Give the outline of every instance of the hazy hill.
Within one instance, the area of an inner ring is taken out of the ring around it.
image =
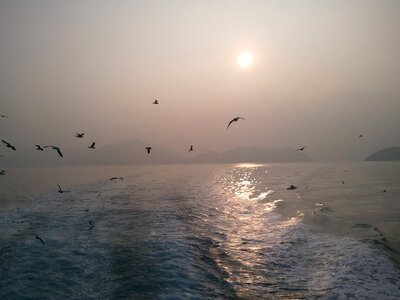
[[[78,149],[61,149],[64,155],[64,158],[59,157],[55,150],[49,149],[42,151],[38,151],[34,149],[25,151],[10,152],[0,160],[1,166],[57,166],[80,165],[102,165],[125,164],[153,164],[176,163],[226,163],[249,162],[297,162],[312,161],[309,157],[302,153],[291,149],[266,149],[258,147],[252,147],[236,148],[220,153],[214,151],[210,151],[202,153],[185,158],[179,156],[171,151],[159,146],[149,144],[136,139],[128,141],[101,147],[99,145],[97,149],[80,148]],[[145,149],[148,145],[154,147],[148,155]]]
[[[215,152],[211,151],[203,153],[197,156],[190,161],[200,163],[224,163],[247,162],[299,162],[312,161],[309,157],[303,153],[290,149],[285,148],[283,149],[267,149],[255,146],[249,147],[236,148],[220,153]]]
[[[396,161],[400,160],[400,147],[389,147],[380,150],[370,155],[366,158],[366,161]]]

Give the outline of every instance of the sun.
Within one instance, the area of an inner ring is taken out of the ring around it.
[[[237,60],[240,67],[249,67],[253,62],[253,56],[250,52],[246,51],[239,54],[241,55],[238,56],[238,60]]]

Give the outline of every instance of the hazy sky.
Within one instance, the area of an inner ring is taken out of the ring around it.
[[[400,1],[367,0],[319,1],[310,0],[298,1],[215,1],[114,1],[0,0],[0,114],[8,114],[10,119],[0,118],[0,137],[12,142],[21,149],[37,144],[58,144],[63,147],[76,147],[82,142],[74,137],[75,132],[86,132],[87,144],[95,140],[99,146],[135,138],[141,139],[152,145],[161,145],[180,153],[186,153],[190,144],[195,145],[197,151],[214,150],[220,151],[239,146],[256,145],[268,148],[307,146],[306,153],[318,160],[363,159],[368,154],[381,148],[400,144]],[[238,67],[237,57],[245,49],[254,55],[253,64],[247,68]],[[235,124],[227,131],[226,123],[237,115],[247,119]],[[150,104],[157,98],[159,106]],[[366,136],[358,140],[360,133]]]

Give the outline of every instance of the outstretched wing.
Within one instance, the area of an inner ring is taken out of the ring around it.
[[[63,155],[59,148],[57,147],[53,148],[56,150],[60,157],[63,157]]]

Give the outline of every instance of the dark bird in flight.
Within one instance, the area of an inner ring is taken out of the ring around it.
[[[153,147],[147,147],[144,149],[146,149],[148,154],[150,154],[150,152],[152,148]]]
[[[363,137],[363,134],[361,134],[358,136],[359,138]]]
[[[95,224],[93,221],[90,221],[88,222],[90,226],[89,230],[92,230]]]
[[[1,118],[8,118],[8,116],[6,115],[0,115]]]
[[[50,145],[42,147],[45,148],[51,148],[57,151],[58,155],[61,157],[63,157],[63,155],[59,147]]]
[[[156,98],[152,104],[159,104],[158,100]]]
[[[15,151],[16,151],[16,148],[12,145],[4,140],[1,141],[5,144],[6,144],[6,147],[10,148]]]
[[[189,151],[188,149],[189,152],[194,150],[193,147],[193,145],[191,145]]]
[[[293,185],[289,185],[291,186],[286,189],[289,190],[293,190],[297,189],[297,187]]]
[[[344,184],[346,183],[342,180],[341,183]]]
[[[76,132],[75,137],[79,138],[83,138],[84,134],[85,133],[77,133]]]
[[[387,190],[385,189],[381,192],[386,193]],[[4,170],[3,169],[3,171],[4,171]]]
[[[302,147],[297,149],[296,151],[305,151],[303,150],[307,147],[305,146]]]
[[[69,191],[62,190],[62,189],[59,184],[57,184],[58,188],[59,188],[58,193],[68,193]]]
[[[0,175],[5,175],[5,173],[6,175],[5,170],[1,170],[0,173]]]
[[[91,142],[93,143],[87,148],[93,149],[97,149],[95,147],[95,142]]]
[[[39,241],[43,244],[45,244],[43,240],[36,234],[35,237],[36,239],[41,240]]]
[[[45,150],[39,145],[35,145],[36,149],[36,150],[41,151]]]
[[[122,180],[125,178],[121,177],[113,177],[109,179],[112,180],[116,180],[117,179]]]
[[[227,129],[228,129],[230,125],[234,122],[236,122],[240,120],[241,119],[245,120],[245,118],[241,117],[236,117],[232,119],[228,124]]]

